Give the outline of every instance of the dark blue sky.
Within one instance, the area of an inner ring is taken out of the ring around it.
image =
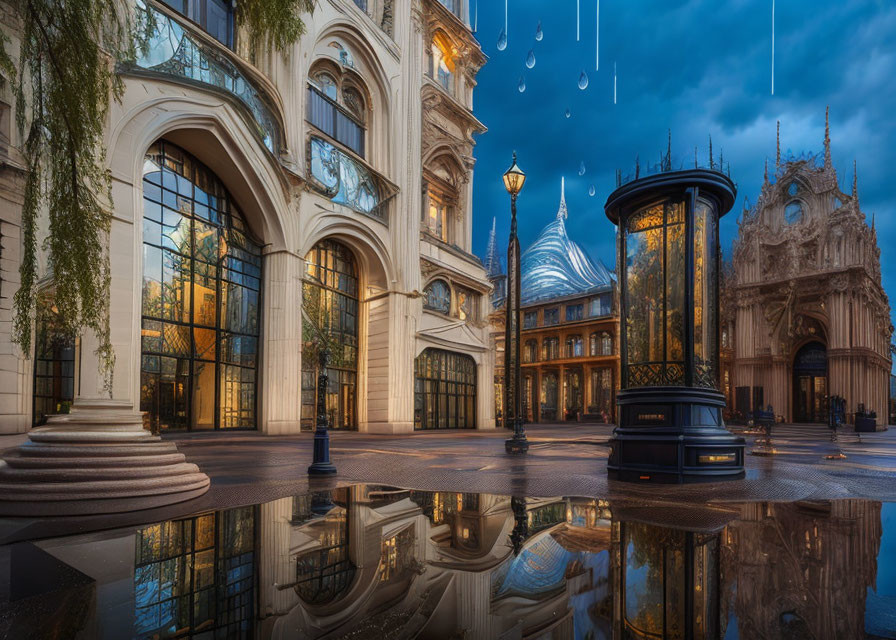
[[[695,145],[704,161],[710,134],[716,156],[721,150],[739,189],[737,205],[722,221],[722,248],[728,255],[744,196],[755,202],[761,185],[765,158],[775,159],[775,122],[780,119],[783,154],[822,151],[825,105],[830,105],[832,153],[842,190],[851,192],[853,158],[857,159],[860,204],[867,216],[876,213],[885,289],[896,293],[896,253],[890,248],[896,240],[896,193],[889,178],[896,168],[896,3],[892,0],[776,0],[775,95],[770,95],[771,51],[771,0],[603,0],[600,9],[600,71],[595,71],[595,0],[581,0],[581,40],[576,43],[576,0],[509,0],[508,47],[498,52],[496,44],[504,22],[504,0],[478,0],[478,37],[489,60],[478,74],[474,100],[475,114],[490,130],[477,138],[474,189],[474,251],[483,257],[493,216],[497,216],[499,246],[504,253],[509,223],[509,200],[500,179],[515,149],[528,179],[519,200],[520,240],[525,249],[556,213],[561,175],[566,177],[570,235],[594,257],[614,266],[614,228],[603,215],[603,204],[615,185],[615,170],[631,171],[637,153],[643,161],[657,162],[671,128],[673,163],[693,158]],[[617,63],[618,101],[613,105],[613,62]],[[589,76],[589,86],[582,92],[576,84],[583,69]],[[534,50],[536,67],[525,68],[528,50]],[[533,38],[540,20],[545,37],[539,43]],[[519,77],[525,77],[526,91],[518,92]],[[578,176],[580,162],[585,162],[586,175]],[[592,183],[597,195],[587,195]]]

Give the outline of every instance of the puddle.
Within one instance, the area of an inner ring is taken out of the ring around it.
[[[0,637],[149,638],[527,638],[595,640],[605,638],[896,638],[896,503],[854,500],[733,504],[723,508],[563,497],[525,498],[486,494],[415,491],[375,485],[356,485],[256,505],[196,514],[180,519],[0,546]]]

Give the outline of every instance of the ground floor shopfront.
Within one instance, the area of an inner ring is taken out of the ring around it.
[[[146,426],[157,432],[193,432],[248,429],[276,435],[314,428],[320,349],[329,350],[326,405],[331,427],[374,433],[399,433],[422,429],[494,429],[491,384],[481,393],[479,381],[492,379],[494,358],[486,343],[485,327],[446,319],[449,329],[420,333],[422,311],[419,251],[397,250],[391,222],[353,212],[312,191],[290,196],[273,158],[264,150],[236,145],[229,133],[245,125],[209,104],[207,114],[190,113],[191,128],[178,129],[177,115],[153,105],[153,117],[137,112],[110,150],[116,211],[111,226],[111,338],[115,356],[111,398],[145,413]],[[96,339],[90,334],[72,340],[39,323],[32,353],[20,355],[15,384],[4,388],[0,433],[22,432],[83,399],[108,397],[95,353]],[[488,291],[484,275],[472,271],[466,279]],[[202,114],[204,129],[195,127]],[[52,298],[52,282],[44,290]]]

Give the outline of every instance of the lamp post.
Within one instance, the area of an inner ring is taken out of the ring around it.
[[[326,409],[326,397],[328,382],[326,371],[329,355],[327,349],[321,349],[319,356],[319,367],[317,391],[317,414],[313,448],[313,463],[308,468],[308,475],[332,475],[337,473],[336,467],[331,463],[329,453],[328,416]]]
[[[718,221],[733,205],[737,189],[731,179],[717,170],[695,169],[680,171],[668,171],[635,180],[617,188],[604,205],[607,217],[619,227],[618,269],[621,292],[621,389],[617,397],[619,421],[612,440],[608,471],[611,478],[632,481],[677,482],[743,478],[744,440],[728,432],[721,417],[726,398],[719,390],[719,252]]]
[[[511,223],[507,257],[508,278],[505,302],[505,351],[504,374],[505,383],[504,404],[504,415],[505,425],[510,421],[514,430],[513,436],[505,441],[505,449],[508,454],[523,454],[528,451],[529,445],[522,423],[520,346],[520,248],[517,233],[516,200],[526,178],[525,173],[519,168],[514,151],[512,165],[503,175],[504,185],[511,198]]]

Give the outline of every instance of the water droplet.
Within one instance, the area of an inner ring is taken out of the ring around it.
[[[567,108],[565,112],[565,116],[568,120],[571,116],[571,112],[569,108]]]
[[[580,90],[584,90],[588,87],[589,81],[588,77],[585,71],[583,69],[578,80],[578,86]]]
[[[530,69],[534,67],[536,63],[535,55],[533,50],[530,50],[528,54],[525,62],[526,66]]]
[[[579,168],[578,173],[581,176],[585,174],[586,172],[586,168],[584,162],[582,161]]]
[[[535,40],[538,41],[542,41],[543,39],[543,32],[541,24],[541,21],[539,21],[537,27],[535,35]]]
[[[498,50],[501,51],[505,50],[507,46],[507,37],[505,29],[502,28],[498,38],[497,45],[496,45]]]
[[[595,196],[596,190],[594,185],[592,184],[590,184],[588,192],[589,196]]]
[[[526,88],[525,80],[523,76],[521,76],[519,82],[518,89],[520,93],[521,93],[525,92]]]

